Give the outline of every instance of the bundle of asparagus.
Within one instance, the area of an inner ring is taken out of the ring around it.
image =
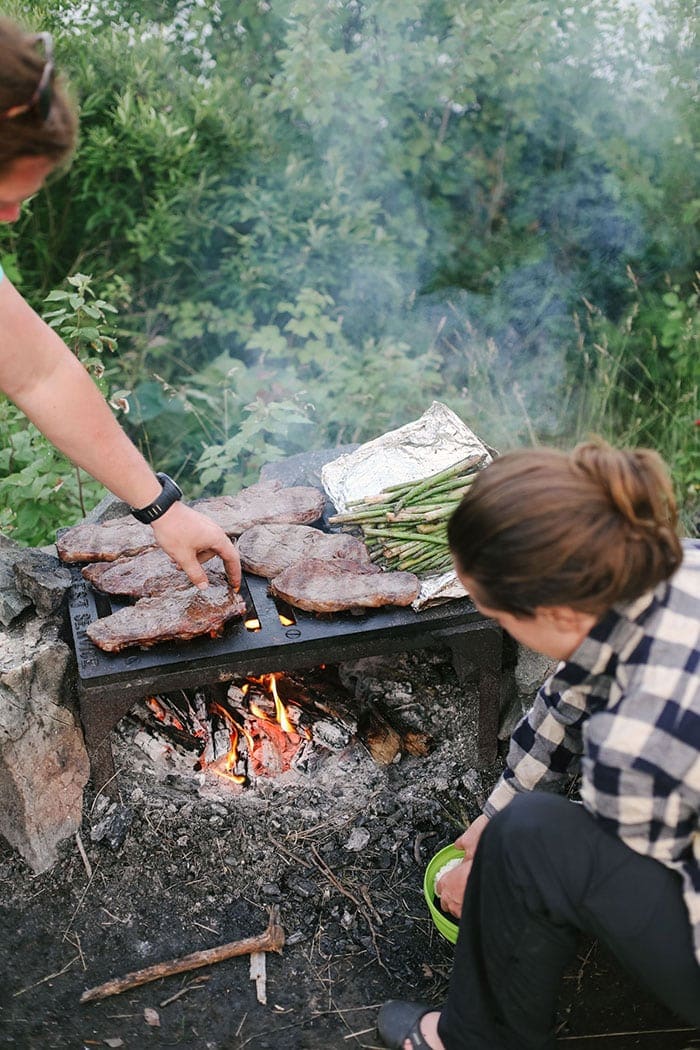
[[[447,521],[474,480],[486,457],[482,455],[473,455],[448,468],[420,481],[389,486],[378,494],[349,503],[346,511],[330,518],[329,523],[360,528],[372,560],[392,570],[410,571],[419,574],[429,574],[447,571],[453,566],[447,539]]]

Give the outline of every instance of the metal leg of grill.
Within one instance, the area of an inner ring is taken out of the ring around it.
[[[453,665],[461,684],[473,679],[475,669],[477,674],[478,702],[478,714],[477,765],[482,768],[493,764],[497,758],[498,730],[500,710],[503,654],[503,633],[496,624],[477,623],[461,627],[446,638],[451,649]],[[474,637],[474,631],[478,631],[478,638]]]
[[[133,697],[117,699],[103,699],[98,697],[80,696],[80,711],[86,746],[90,762],[92,786],[96,794],[100,792],[114,799],[118,798],[119,788],[111,744],[110,733],[121,718],[125,715],[135,702]]]

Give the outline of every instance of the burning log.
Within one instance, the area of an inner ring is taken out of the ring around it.
[[[405,726],[375,701],[364,708],[358,720],[358,734],[373,758],[378,764],[387,765],[394,761],[399,753],[403,751],[414,756],[425,756],[430,753],[432,742],[429,734]]]
[[[285,942],[284,929],[278,924],[279,912],[274,907],[271,911],[269,924],[263,934],[228,943],[217,947],[200,951],[129,973],[122,977],[113,979],[103,984],[87,990],[80,996],[80,1003],[98,1001],[160,978],[214,964],[236,956],[270,951],[281,952]]]

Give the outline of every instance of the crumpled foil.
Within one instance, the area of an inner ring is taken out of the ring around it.
[[[390,485],[418,481],[441,471],[473,454],[483,454],[485,464],[492,460],[491,452],[470,428],[444,403],[433,402],[429,409],[418,419],[368,442],[354,451],[328,463],[322,468],[321,477],[324,488],[339,513],[345,511],[349,502],[377,494]],[[421,580],[421,592],[411,606],[417,611],[429,605],[467,595],[453,570],[438,575],[426,576]]]

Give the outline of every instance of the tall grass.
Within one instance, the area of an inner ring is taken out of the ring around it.
[[[672,288],[650,303],[637,294],[635,301],[620,322],[614,324],[590,303],[584,302],[584,314],[578,317],[579,340],[574,372],[576,387],[573,436],[578,440],[594,432],[619,447],[651,447],[658,451],[669,467],[680,509],[682,531],[697,537],[700,529],[700,322],[697,311],[698,289],[696,285],[684,296]]]

